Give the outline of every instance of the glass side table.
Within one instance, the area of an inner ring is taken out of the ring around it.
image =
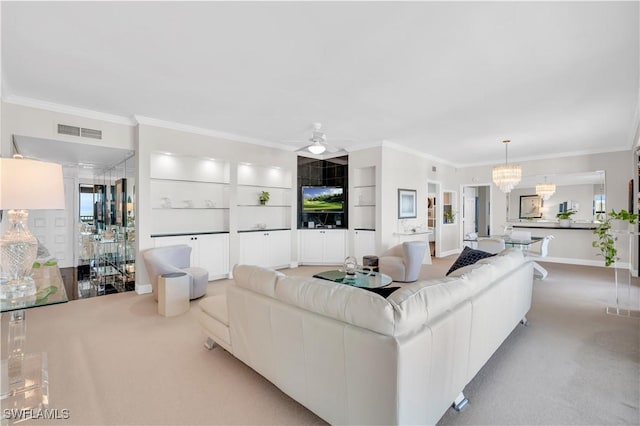
[[[37,287],[37,293],[31,297],[16,299],[0,299],[0,312],[6,313],[3,317],[8,319],[6,342],[7,355],[1,360],[0,393],[0,404],[3,408],[0,418],[2,424],[14,424],[27,419],[32,410],[47,409],[49,400],[48,388],[47,353],[38,353],[25,353],[26,333],[27,329],[26,316],[27,309],[54,304],[67,302],[68,300],[59,269],[55,266],[44,266],[33,269],[33,277]]]
[[[639,232],[627,231],[614,231],[615,235],[615,240],[614,244],[619,251],[619,236],[626,236],[629,242],[628,253],[629,262],[626,268],[618,266],[618,257],[613,264],[614,269],[615,285],[615,293],[616,305],[607,307],[605,310],[606,314],[625,317],[636,318],[640,318],[640,310],[634,309],[633,308],[631,278],[631,258],[633,238],[631,237],[639,235]],[[628,290],[627,301],[628,308],[621,307],[620,299],[618,269],[627,269],[628,277],[627,286]]]

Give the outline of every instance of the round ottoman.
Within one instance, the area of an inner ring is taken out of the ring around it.
[[[208,281],[208,271],[202,268],[196,267],[190,267],[186,268],[182,268],[182,270],[192,276],[192,281],[190,291],[190,299],[192,300],[204,296],[206,293]]]

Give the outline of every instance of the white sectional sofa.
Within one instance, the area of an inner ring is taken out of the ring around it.
[[[446,278],[415,282],[395,291],[387,298],[365,290],[314,278],[286,276],[278,272],[253,266],[241,265],[234,268],[235,285],[229,287],[226,295],[208,297],[200,302],[199,321],[207,337],[220,345],[326,421],[333,424],[435,424],[455,401],[463,401],[462,391],[531,308],[533,266],[518,250],[507,250],[495,256],[458,270]]]

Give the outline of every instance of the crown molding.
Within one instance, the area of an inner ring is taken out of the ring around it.
[[[629,151],[631,148],[622,147],[617,148],[609,148],[586,150],[563,152],[557,152],[534,156],[513,158],[509,158],[509,163],[519,163],[531,161],[556,159],[560,158],[581,156],[586,155],[592,155],[612,153],[616,152]],[[471,163],[459,164],[458,168],[480,167],[498,165],[496,164],[501,164],[500,159],[493,162]]]
[[[132,127],[136,125],[135,121],[128,117],[105,113],[97,111],[50,102],[37,99],[13,95],[2,97],[3,102],[16,105],[50,111],[60,113],[73,115],[85,118],[93,119]]]
[[[134,119],[137,124],[163,128],[173,130],[228,140],[253,144],[290,151],[293,151],[297,148],[260,139],[248,137],[232,133],[225,132],[169,121],[138,115],[134,115]]]
[[[408,147],[392,142],[386,140],[382,140],[381,146],[391,148],[395,150],[403,152],[436,162],[456,168],[460,167],[458,164],[442,159]]]

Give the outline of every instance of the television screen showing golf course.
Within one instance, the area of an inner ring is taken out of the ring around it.
[[[308,212],[343,212],[343,188],[339,187],[302,187],[303,207],[303,211]]]

